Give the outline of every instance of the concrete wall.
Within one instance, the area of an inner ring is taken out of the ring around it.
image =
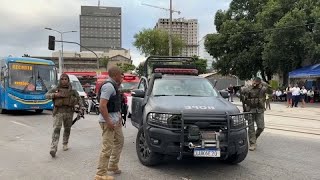
[[[216,88],[218,90],[226,89],[231,83],[233,86],[237,86],[237,82],[239,86],[246,84],[245,83],[245,82],[241,80],[237,80],[237,78],[232,76],[224,76],[217,74],[213,74],[215,75],[208,76],[207,79],[214,84],[215,82],[216,81],[217,81]]]

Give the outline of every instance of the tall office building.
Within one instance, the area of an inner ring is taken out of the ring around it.
[[[198,44],[198,20],[196,19],[188,19],[181,18],[177,19],[173,19],[172,22],[172,33],[179,36],[184,42],[185,42],[186,46],[182,51],[181,56],[191,56],[196,55],[198,54],[197,50]],[[165,19],[161,18],[162,19],[159,19],[155,27],[157,29],[164,29],[168,31],[170,27],[169,23],[169,19]]]
[[[94,51],[105,51],[110,48],[121,48],[122,46],[121,42],[122,38],[121,31],[121,7],[113,7],[91,6],[81,6],[80,25],[80,44]],[[86,51],[86,49],[81,47],[79,51]]]

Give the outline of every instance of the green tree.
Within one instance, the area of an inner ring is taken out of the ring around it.
[[[193,58],[194,65],[195,65],[199,72],[197,73],[202,74],[206,73],[207,69],[206,71],[207,65],[207,61],[206,59],[202,59],[197,56],[193,56],[192,58]]]
[[[320,55],[320,7],[320,1],[309,0],[233,0],[230,5],[228,11],[217,11],[214,22],[218,33],[208,35],[205,44],[206,50],[217,60],[213,65],[217,71],[224,75],[232,74],[237,76],[241,79],[248,79],[254,76],[261,71],[262,78],[266,81],[270,80],[273,74],[282,74],[287,77],[289,72],[301,66],[315,63],[319,61]],[[284,85],[288,79],[284,78]]]
[[[104,57],[99,59],[99,63],[101,67],[104,67],[107,71],[108,67],[109,57],[105,57],[107,56]]]
[[[140,52],[146,56],[155,55],[163,56],[167,56],[169,53],[169,47],[168,43],[169,39],[169,35],[167,31],[158,29],[143,29],[143,30],[139,32],[134,35],[135,40],[133,44]],[[185,47],[185,44],[180,37],[173,35],[172,38],[172,54],[175,55],[179,55],[183,47]]]
[[[319,49],[320,37],[319,29],[320,16],[319,9],[320,3],[319,1],[299,0],[291,0],[285,3],[279,0],[272,2],[270,1],[266,6],[266,11],[259,17],[261,22],[263,22],[271,16],[276,17],[276,21],[272,24],[275,29],[268,30],[270,29],[264,30],[266,43],[264,44],[263,59],[265,67],[271,70],[272,73],[282,74],[284,78],[283,84],[286,84],[288,77],[288,72],[305,65],[313,64],[319,62],[320,53]]]
[[[124,72],[128,72],[134,70],[136,68],[133,64],[123,63],[117,63],[117,65],[122,71],[122,72],[126,73]]]
[[[144,69],[144,65],[145,61],[142,62],[137,66],[135,72],[136,70],[136,72],[140,77],[143,76]]]
[[[265,70],[263,66],[261,54],[263,50],[261,44],[263,44],[263,37],[261,33],[255,33],[259,28],[256,23],[256,14],[261,11],[267,0],[233,0],[230,4],[228,11],[219,11],[216,13],[214,22],[218,33],[208,35],[205,42],[206,50],[217,60],[213,64],[213,66],[217,71],[223,75],[235,75],[242,79],[248,79],[256,75],[260,70],[265,76]]]

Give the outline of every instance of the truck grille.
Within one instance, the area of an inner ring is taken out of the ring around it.
[[[196,125],[201,129],[215,129],[226,128],[227,126],[227,119],[225,114],[184,114],[183,116],[184,120],[184,124],[185,126],[192,125]],[[175,115],[177,116],[172,117],[171,122],[172,128],[181,128],[182,122],[182,116],[180,115]]]

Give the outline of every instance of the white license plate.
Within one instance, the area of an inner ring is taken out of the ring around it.
[[[207,149],[195,148],[194,151],[194,157],[220,157],[220,150],[218,149]]]

